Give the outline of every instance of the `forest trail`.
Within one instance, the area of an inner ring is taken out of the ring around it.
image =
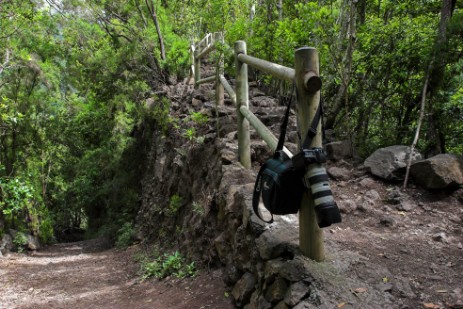
[[[139,265],[134,262],[133,256],[138,249],[134,246],[126,250],[107,249],[98,239],[79,242],[58,244],[45,248],[30,255],[11,253],[6,258],[0,259],[0,309],[65,308],[135,309],[150,308],[162,309],[173,308],[225,308],[234,308],[230,299],[225,296],[225,285],[219,274],[209,273],[201,273],[195,278],[178,279],[150,280],[141,281],[138,273]]]

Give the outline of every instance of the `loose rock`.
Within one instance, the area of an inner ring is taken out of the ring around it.
[[[404,169],[407,165],[410,152],[410,146],[405,146],[398,145],[382,148],[377,150],[369,157],[365,160],[364,164],[367,169],[374,175],[388,180],[393,180],[402,179],[404,174]],[[421,154],[415,151],[413,154],[412,162],[416,162],[422,158]]]

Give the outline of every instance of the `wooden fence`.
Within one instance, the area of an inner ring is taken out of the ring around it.
[[[220,44],[223,44],[224,40],[222,33],[207,34],[200,42],[191,45],[191,72],[194,77],[196,88],[206,82],[215,82],[216,88],[216,105],[222,105],[224,98],[224,89],[228,93],[232,101],[236,105],[238,122],[238,159],[245,168],[251,168],[250,144],[250,137],[249,124],[253,126],[260,136],[274,152],[277,146],[278,139],[249,109],[248,65],[280,79],[295,83],[297,98],[296,115],[300,136],[306,136],[320,101],[321,80],[319,76],[319,68],[318,53],[316,49],[311,47],[303,47],[295,50],[295,64],[293,69],[247,55],[246,45],[245,41],[237,41],[234,46],[236,73],[236,86],[234,91],[223,74],[223,56],[219,56],[215,75],[207,77],[201,79],[200,73],[201,59],[205,57]],[[299,213],[299,246],[304,255],[316,261],[323,261],[325,257],[323,242],[323,231],[318,227],[313,200],[308,192],[303,198]],[[322,143],[321,133],[321,126],[319,122],[318,132],[312,141],[311,147],[321,147]],[[284,151],[292,158],[292,154],[286,147]]]

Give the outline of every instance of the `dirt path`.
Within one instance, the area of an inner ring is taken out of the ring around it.
[[[327,250],[337,263],[347,262],[351,265],[345,276],[356,278],[364,284],[361,288],[376,289],[384,292],[385,297],[392,299],[397,308],[416,309],[422,308],[441,309],[445,308],[463,309],[463,190],[449,194],[442,192],[429,192],[419,189],[409,189],[401,194],[401,201],[409,201],[396,204],[379,199],[371,205],[358,203],[369,209],[358,209],[343,216],[343,222],[327,230]],[[334,190],[341,201],[349,200],[360,201],[371,194],[370,190],[354,183],[350,185],[334,182]],[[383,197],[393,196],[398,187],[371,180],[368,185]]]
[[[154,308],[158,309],[171,308],[233,308],[230,298],[225,297],[225,286],[219,274],[209,273],[202,273],[194,279],[166,279],[162,281],[154,280],[140,281],[137,271],[137,267],[132,258],[133,250],[123,251],[112,249],[102,249],[98,241],[86,241],[76,243],[58,244],[37,252],[33,256],[14,254],[0,260],[0,309],[51,308],[93,308],[129,309]]]
[[[390,300],[395,306],[370,305],[363,308],[390,308],[413,309],[417,308],[448,309],[463,309],[463,190],[451,195],[431,194],[421,190],[409,190],[404,198],[414,205],[402,210],[404,204],[389,204],[380,202],[366,210],[358,210],[344,215],[342,223],[326,230],[326,247],[328,259],[338,266],[338,271],[348,279],[355,279],[356,285],[352,291],[358,297],[368,297],[369,291],[378,290],[383,291],[384,299]],[[139,248],[133,246],[126,250],[106,249],[101,241],[93,240],[81,242],[54,245],[30,255],[12,253],[0,260],[0,309],[52,308],[135,309],[151,308],[160,309],[230,309],[234,307],[219,272],[203,273],[194,279],[140,280],[137,274],[139,267],[134,261],[133,256]],[[340,200],[361,200],[372,192],[355,185],[349,186],[334,182],[333,188]],[[337,290],[327,296],[340,299],[338,308],[359,308],[344,302],[344,295],[339,295]],[[370,186],[383,196],[389,196],[389,189],[378,182],[372,182]],[[321,290],[328,288],[322,285]]]

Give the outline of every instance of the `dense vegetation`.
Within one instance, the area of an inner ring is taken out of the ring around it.
[[[245,38],[251,55],[292,66],[294,49],[304,45],[311,45],[319,49],[324,86],[323,93],[327,110],[326,127],[334,130],[339,138],[350,138],[364,157],[378,147],[394,144],[411,144],[417,125],[421,102],[426,102],[422,133],[417,148],[429,155],[445,152],[463,153],[463,4],[456,0],[320,0],[316,1],[256,0],[177,0],[87,1],[83,0],[43,1],[0,0],[0,235],[10,227],[37,235],[46,243],[66,228],[85,228],[91,233],[104,232],[114,235],[118,230],[126,237],[133,221],[138,209],[139,184],[146,147],[145,142],[156,118],[165,120],[165,110],[169,102],[157,99],[153,94],[162,84],[171,82],[188,74],[188,48],[190,40],[200,39],[206,32],[224,31],[227,44],[224,49],[229,73],[233,72],[231,47],[236,40]],[[255,74],[270,89],[284,89],[268,77]],[[154,97],[155,110],[146,109],[145,100]]]

